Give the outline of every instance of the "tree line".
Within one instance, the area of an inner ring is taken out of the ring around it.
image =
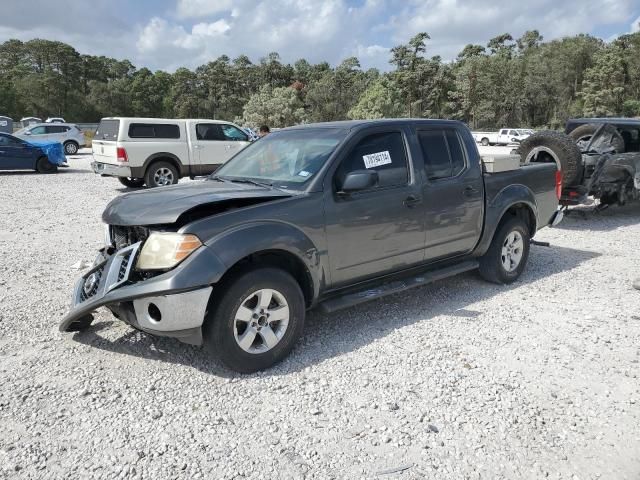
[[[595,37],[583,34],[546,42],[536,29],[515,39],[507,33],[492,38],[486,45],[466,45],[454,61],[444,61],[440,56],[428,56],[429,35],[423,32],[416,35],[407,43],[390,49],[390,71],[363,70],[357,57],[349,57],[333,68],[328,62],[310,63],[305,58],[288,65],[274,51],[254,64],[245,54],[232,59],[225,55],[195,69],[180,68],[173,73],[137,68],[129,61],[78,53],[72,46],[60,42],[36,39],[25,42],[13,39],[0,44],[0,114],[19,119],[24,116],[62,116],[73,122],[95,122],[105,116],[124,116],[226,119],[252,126],[263,124],[280,127],[298,123],[353,119],[395,117],[423,117],[459,119],[474,128],[525,127],[560,127],[571,116],[640,116],[640,33],[624,35],[609,43]]]

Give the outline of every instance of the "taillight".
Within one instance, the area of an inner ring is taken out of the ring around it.
[[[128,157],[125,149],[121,147],[117,147],[117,161],[120,162],[128,162]]]
[[[555,176],[556,183],[555,188],[557,199],[560,200],[562,192],[562,174],[561,170],[557,170],[556,173],[556,178]]]

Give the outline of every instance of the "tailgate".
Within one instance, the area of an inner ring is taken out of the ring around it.
[[[94,161],[102,163],[117,164],[117,142],[120,125],[120,120],[116,119],[102,119],[95,133],[92,143],[92,152]]]
[[[118,164],[117,159],[117,142],[109,141],[95,141],[95,139],[92,143],[92,152],[94,161],[101,163]]]

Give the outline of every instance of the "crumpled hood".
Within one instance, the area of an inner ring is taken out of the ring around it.
[[[186,184],[154,188],[121,195],[110,202],[105,209],[102,216],[104,222],[111,225],[134,226],[169,224],[176,222],[182,214],[196,207],[224,202],[235,199],[263,199],[268,200],[288,197],[292,194],[280,190],[246,184],[212,181],[199,181]]]

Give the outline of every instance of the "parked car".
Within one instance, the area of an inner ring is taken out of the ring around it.
[[[341,122],[298,126],[276,131],[245,148],[205,181],[120,195],[107,206],[101,218],[107,225],[107,240],[91,268],[75,285],[72,308],[59,325],[62,332],[89,328],[94,310],[105,305],[116,317],[147,333],[177,338],[190,344],[204,344],[232,368],[245,373],[265,368],[287,356],[302,333],[306,310],[318,306],[329,312],[474,269],[490,282],[510,283],[519,278],[528,260],[530,240],[539,229],[562,219],[557,209],[560,177],[554,164],[534,164],[499,173],[484,173],[477,147],[467,127],[457,121],[403,119]]]
[[[20,138],[29,139],[36,141],[55,141],[63,144],[65,154],[69,155],[73,155],[77,153],[80,147],[84,147],[86,143],[84,134],[75,124],[65,124],[38,123],[29,126],[17,131],[14,135]]]
[[[20,125],[21,123],[22,127],[26,127],[37,124],[42,123],[42,119],[37,117],[24,117],[20,120]]]
[[[0,170],[35,170],[40,173],[53,173],[57,171],[57,164],[51,161],[45,151],[44,147],[31,144],[13,135],[5,133],[0,133]]]
[[[92,142],[94,172],[103,176],[116,176],[124,186],[135,188],[146,184],[150,188],[178,183],[179,178],[207,175],[211,173],[250,143],[248,135],[239,127],[233,123],[215,120],[197,119],[184,120],[112,117],[102,119]]]
[[[554,162],[563,173],[563,186],[561,204],[565,206],[589,203],[589,196],[599,200],[599,207],[605,207],[612,204],[624,205],[628,200],[640,199],[640,119],[616,118],[584,118],[568,120],[564,134],[552,131],[542,131],[531,136],[521,143],[518,150],[524,162]]]
[[[61,117],[50,117],[45,120],[45,123],[66,123],[65,119]]]
[[[480,143],[484,146],[493,145],[505,145],[516,144],[520,142],[529,135],[528,130],[522,129],[502,129],[497,132],[471,132],[476,142]]]

